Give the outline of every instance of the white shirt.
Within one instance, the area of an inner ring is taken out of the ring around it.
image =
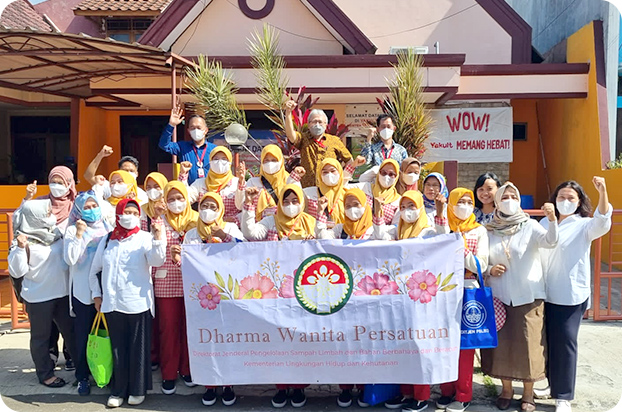
[[[102,297],[101,312],[108,313],[114,311],[129,314],[135,314],[150,310],[154,315],[153,296],[154,297],[150,266],[159,267],[165,263],[167,244],[166,240],[155,240],[150,233],[142,230],[122,240],[110,240],[106,249],[105,244],[106,238],[102,238],[97,249],[89,275],[90,286],[93,298]],[[103,288],[100,288],[96,274],[102,272],[101,280]]]
[[[590,250],[592,241],[606,234],[611,229],[613,206],[609,205],[607,213],[603,215],[597,209],[594,213],[594,217],[581,217],[575,214],[564,219],[559,225],[559,242],[556,248],[542,251],[543,266],[545,271],[546,295],[546,301],[553,304],[569,306],[580,305],[591,297],[591,279]],[[545,218],[540,222],[544,228],[548,228],[548,219]]]
[[[229,242],[245,241],[244,237],[241,231],[236,224],[229,222],[225,222],[223,230],[230,238]],[[184,238],[183,244],[202,244],[203,240],[198,233],[197,228],[193,228],[187,232]]]
[[[255,187],[261,189],[265,189],[260,176],[256,177],[252,177],[247,181],[245,183],[245,188]],[[236,195],[236,206],[240,205],[239,209],[242,209],[244,204],[245,198],[245,190],[237,190]],[[300,182],[294,179],[290,174],[286,180],[286,184],[295,184],[301,187]],[[237,189],[238,184],[235,188]]]
[[[316,231],[318,239],[341,239],[342,234],[343,230],[343,224],[335,224],[332,228],[328,228],[326,222],[320,221],[319,218],[316,222]],[[359,240],[366,240],[371,238],[374,232],[374,228],[372,224],[367,230]],[[352,239],[349,235],[347,239]]]
[[[233,177],[225,186],[220,189],[219,193],[222,198],[234,198],[236,207],[240,211],[243,205],[243,196],[237,194],[238,182],[238,177]],[[197,202],[208,191],[205,178],[199,178],[192,183],[188,188],[188,196],[191,204]],[[187,184],[187,180],[182,181]]]
[[[29,259],[25,248],[14,247],[8,255],[9,273],[15,278],[23,278],[21,295],[24,300],[30,303],[40,303],[67,296],[69,292],[69,268],[63,258],[63,240],[59,239],[49,246],[34,244],[29,244]]]
[[[532,303],[537,299],[546,299],[546,294],[542,266],[539,248],[552,248],[556,246],[558,239],[558,223],[551,224],[547,231],[534,220],[530,218],[518,232],[510,236],[500,236],[491,231],[488,232],[489,238],[489,258],[487,274],[491,267],[499,263],[506,267],[506,271],[500,276],[488,276],[488,284],[492,289],[493,295],[509,306],[519,306]],[[506,247],[509,251],[510,259],[506,256]]]
[[[76,226],[73,225],[67,228],[64,239],[64,260],[69,267],[69,283],[72,296],[85,305],[89,305],[93,303],[90,286],[89,277],[92,262],[101,239],[108,235],[87,239],[87,235],[85,232],[79,240],[76,236]],[[72,306],[70,301],[70,308],[72,311]]]
[[[399,235],[398,232],[398,227],[395,225],[388,225],[384,224],[380,225],[374,224],[373,227],[373,232],[372,239],[377,240],[398,240]],[[418,237],[419,238],[426,238],[440,234],[447,234],[451,232],[448,226],[436,225],[433,227],[429,227],[423,228]]]

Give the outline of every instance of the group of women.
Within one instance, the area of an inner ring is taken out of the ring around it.
[[[590,242],[608,231],[612,215],[603,178],[593,178],[601,198],[592,218],[589,200],[581,187],[572,181],[561,184],[543,209],[546,216],[541,225],[520,210],[520,191],[512,183],[501,184],[493,173],[481,176],[474,191],[461,187],[448,192],[444,177],[437,172],[427,175],[419,192],[421,162],[409,157],[400,164],[388,158],[368,180],[350,184],[351,172],[334,159],[324,159],[317,169],[316,186],[302,188],[299,182],[306,171],[300,167],[287,173],[281,148],[270,144],[262,150],[259,176],[247,179],[243,163],[233,175],[231,151],[221,146],[211,151],[208,176],[187,186],[188,167],[183,167],[178,180],[169,182],[162,173],[149,173],[143,185],[148,201],[140,205],[135,177],[119,169],[110,175],[110,194],[105,200],[93,190],[77,194],[71,171],[58,166],[49,173],[50,195],[32,201],[36,187],[29,185],[27,198],[15,215],[15,241],[8,258],[11,276],[23,279],[21,294],[31,319],[31,352],[40,383],[54,388],[66,383],[54,374],[54,366],[47,351],[51,324],[56,322],[75,360],[79,395],[90,394],[86,349],[87,336],[97,310],[106,315],[113,349],[114,371],[107,406],[119,407],[126,399],[131,406],[141,404],[151,386],[152,366],[161,366],[163,394],[175,394],[177,377],[187,386],[194,386],[190,372],[186,332],[181,263],[181,244],[318,239],[398,240],[458,232],[465,240],[465,287],[477,286],[477,261],[484,270],[488,284],[507,309],[507,322],[499,332],[499,347],[482,351],[482,370],[503,380],[503,389],[496,406],[507,410],[512,398],[512,379],[524,382],[521,410],[534,411],[533,382],[547,377],[560,408],[573,397],[578,326],[582,313],[589,303],[590,277],[589,256]],[[474,349],[460,352],[458,381],[441,385],[442,396],[435,404],[450,411],[464,411],[471,401]],[[389,408],[418,411],[428,408],[430,385],[402,385],[402,396],[386,403]],[[305,385],[278,385],[272,403],[274,407],[306,405]],[[216,404],[218,392],[224,405],[236,403],[233,387],[207,387],[201,401],[205,406]],[[341,385],[338,406],[349,407],[353,402],[352,385]],[[546,370],[547,336],[550,353]],[[358,405],[367,406],[359,392]]]

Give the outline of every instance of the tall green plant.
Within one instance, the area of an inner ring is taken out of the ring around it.
[[[394,140],[405,147],[411,155],[419,158],[425,153],[425,142],[429,135],[432,120],[429,111],[426,107],[423,94],[424,78],[422,67],[423,60],[421,55],[414,53],[411,49],[404,53],[397,54],[397,63],[393,65],[395,74],[393,79],[387,79],[390,96],[378,101],[384,112],[395,118],[396,130]]]
[[[289,81],[288,77],[284,75],[285,63],[284,58],[280,55],[279,44],[279,33],[272,27],[264,23],[262,31],[255,30],[248,42],[249,42],[249,50],[252,57],[251,61],[254,71],[257,84],[256,91],[259,99],[268,109],[270,113],[266,113],[266,117],[274,123],[280,133],[284,133],[285,114],[283,108],[286,101],[288,92],[287,87]]]
[[[233,80],[231,73],[223,69],[221,62],[210,60],[204,55],[199,55],[198,64],[192,67],[186,67],[187,83],[190,90],[197,99],[204,112],[206,122],[211,134],[222,132],[232,123],[237,122],[249,129],[249,125],[246,120],[244,111],[237,105],[236,96],[239,89]]]

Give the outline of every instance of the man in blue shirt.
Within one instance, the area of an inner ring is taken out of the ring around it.
[[[210,152],[217,146],[206,141],[206,137],[208,130],[205,120],[201,115],[192,115],[188,120],[187,130],[193,142],[184,141],[172,142],[173,129],[184,120],[182,107],[179,103],[171,112],[169,123],[162,132],[159,143],[159,147],[169,153],[178,156],[178,162],[189,161],[192,165],[188,178],[188,184],[192,184],[197,179],[205,178],[209,169],[209,158]]]
[[[383,161],[390,158],[395,160],[400,164],[408,155],[407,150],[402,146],[393,141],[393,135],[396,128],[393,117],[385,113],[377,117],[377,128],[370,127],[367,136],[367,140],[361,151],[361,156],[365,158],[366,163],[371,166],[380,166]],[[372,145],[371,141],[376,131],[382,140]]]

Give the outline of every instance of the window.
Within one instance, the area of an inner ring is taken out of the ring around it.
[[[151,24],[154,20],[149,18],[133,19],[110,18],[106,20],[106,36],[118,41],[129,43],[137,42],[144,32]]]
[[[526,141],[527,139],[527,123],[513,123],[513,140],[516,141]]]

